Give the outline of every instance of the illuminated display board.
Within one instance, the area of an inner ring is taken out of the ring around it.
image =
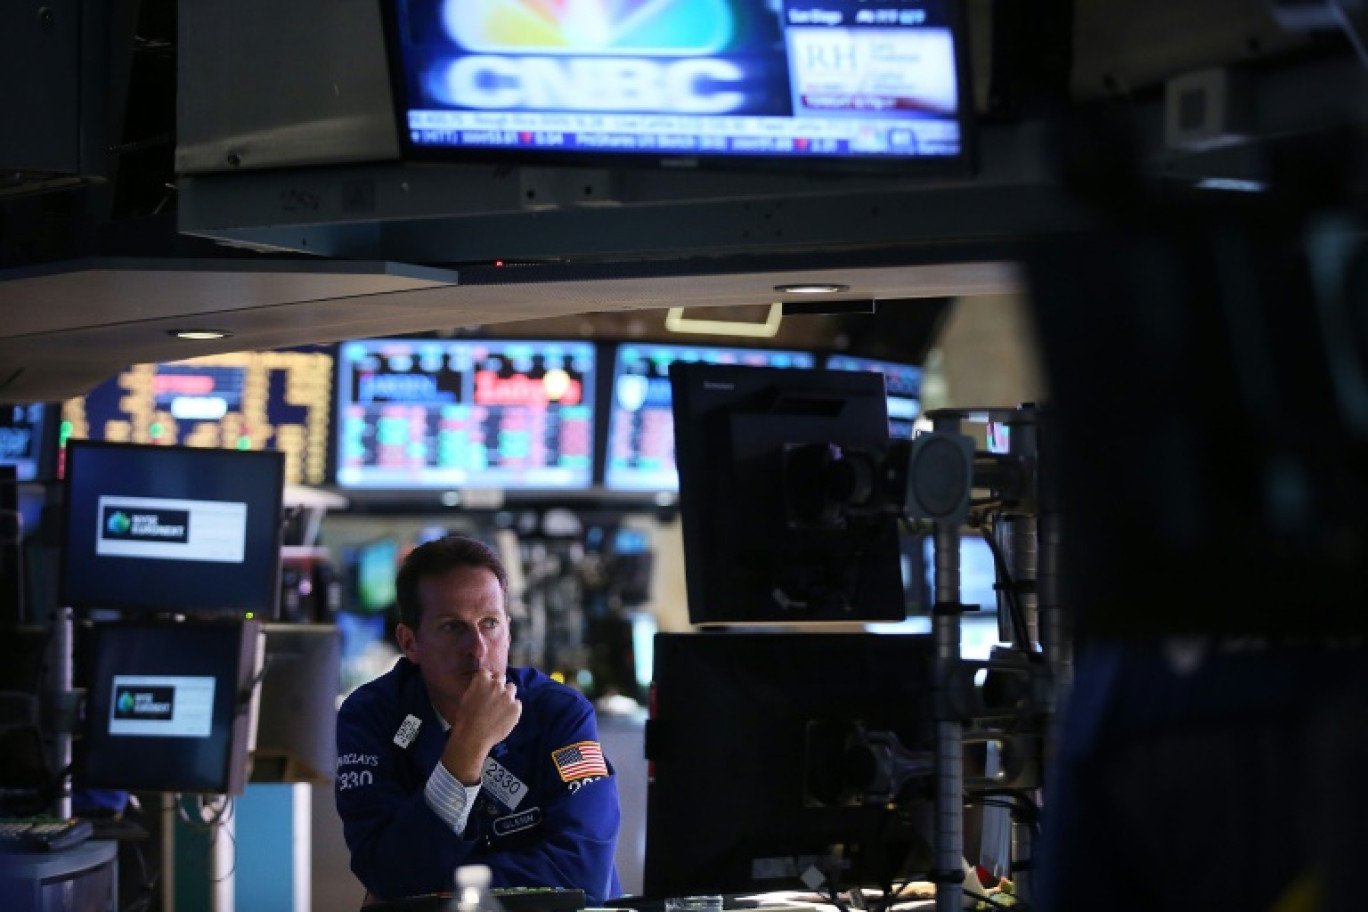
[[[399,339],[347,341],[339,349],[337,483],[343,487],[389,489],[449,487],[516,489],[586,489],[592,482],[595,347],[589,342]]]
[[[609,489],[631,491],[678,491],[678,480],[675,462],[671,388],[668,373],[669,365],[675,361],[795,368],[815,367],[814,355],[798,351],[623,343],[618,349],[614,369],[604,486]]]
[[[909,439],[913,436],[915,422],[920,414],[920,396],[923,373],[922,368],[913,365],[842,355],[831,355],[826,364],[827,369],[850,371],[874,371],[884,374],[887,391],[890,439]]]
[[[329,352],[276,351],[272,352],[220,354],[176,362],[135,365],[81,398],[69,400],[62,406],[62,438],[248,450],[276,450],[284,453],[286,483],[318,485],[327,481],[327,457],[333,359]]]
[[[384,5],[402,143],[408,158],[441,158],[456,150],[496,149],[543,155],[613,155],[688,160],[700,157],[884,161],[953,161],[965,153],[966,102],[960,5],[952,0],[596,0],[569,3],[544,0],[392,0]]]

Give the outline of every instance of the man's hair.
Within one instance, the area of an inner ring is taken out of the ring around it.
[[[396,589],[401,622],[416,631],[420,625],[422,608],[418,595],[418,586],[421,579],[468,567],[488,570],[496,577],[502,590],[505,610],[507,610],[508,588],[508,576],[506,568],[495,550],[482,542],[465,536],[452,534],[426,543],[412,550],[403,562],[397,574]]]

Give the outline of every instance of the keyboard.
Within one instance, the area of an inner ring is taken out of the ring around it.
[[[91,836],[93,828],[89,821],[75,818],[27,817],[23,818],[0,818],[0,852],[33,852],[56,851],[80,845]]]
[[[586,903],[584,891],[576,889],[542,888],[494,888],[491,892],[500,902],[505,912],[582,912]],[[439,893],[388,901],[376,901],[363,906],[363,912],[447,912],[451,905],[452,893]]]

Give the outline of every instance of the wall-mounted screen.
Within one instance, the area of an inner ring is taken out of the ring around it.
[[[274,450],[284,453],[286,483],[316,485],[326,483],[333,358],[329,351],[273,351],[222,354],[175,362],[134,365],[82,397],[66,401],[62,409],[63,442],[68,438],[244,450]]]
[[[743,160],[795,160],[830,164],[887,162],[905,169],[912,162],[961,163],[965,154],[967,109],[971,107],[964,74],[965,39],[957,0],[694,0],[690,2],[546,2],[542,0],[392,0],[384,4],[399,133],[406,157],[417,159],[471,158],[476,153],[567,159],[608,156],[691,165]]]
[[[585,489],[592,483],[593,455],[595,348],[593,343],[570,341],[395,339],[347,341],[339,347],[337,484],[347,488],[394,489],[461,487],[533,490]]]
[[[61,574],[62,604],[79,609],[119,609],[137,613],[216,614],[273,618],[278,604],[284,456],[279,453],[78,441],[68,444],[65,486],[65,531]]]
[[[608,489],[624,491],[678,491],[678,478],[675,461],[671,387],[667,369],[674,361],[788,368],[814,368],[814,355],[799,351],[624,343],[617,350],[609,415],[605,484]]]
[[[889,429],[890,439],[909,439],[913,436],[915,422],[921,412],[920,399],[923,369],[914,365],[842,355],[828,356],[826,367],[831,370],[856,371],[874,371],[884,374],[888,400]]]
[[[51,407],[40,404],[22,405],[0,405],[0,465],[14,466],[17,481],[30,481],[49,475],[51,471],[49,437]]]

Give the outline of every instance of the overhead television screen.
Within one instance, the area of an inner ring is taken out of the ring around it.
[[[275,450],[285,454],[286,483],[316,485],[326,483],[333,358],[330,349],[227,353],[174,362],[133,365],[82,397],[69,400],[62,405],[62,437],[67,438],[243,450]]]
[[[592,481],[593,451],[595,348],[592,343],[578,341],[384,339],[344,342],[339,348],[337,485],[357,489],[394,489],[464,487],[528,490],[588,489]]]
[[[826,368],[832,370],[857,371],[874,371],[884,374],[887,396],[890,439],[909,439],[913,436],[915,423],[921,411],[920,400],[923,369],[914,365],[843,355],[832,355],[827,359]]]
[[[78,609],[117,609],[140,614],[205,614],[265,618],[274,616],[278,599],[284,459],[280,453],[76,441],[68,445],[61,577],[62,603]]]
[[[430,0],[392,0],[384,4],[399,132],[407,158],[433,160],[460,158],[492,150],[525,153],[527,158],[615,156],[690,165],[750,159],[909,164],[916,161],[962,164],[966,153],[966,109],[969,105],[961,6],[954,0]]]
[[[787,368],[810,368],[816,365],[813,354],[799,351],[624,343],[618,347],[614,367],[605,468],[605,486],[612,491],[678,491],[671,386],[667,370],[674,361]]]

